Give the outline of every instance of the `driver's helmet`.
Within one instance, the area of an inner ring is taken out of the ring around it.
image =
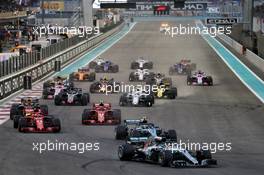
[[[99,104],[99,106],[104,106],[104,102],[101,100]]]
[[[31,105],[32,101],[30,98],[25,100],[25,105],[27,106]]]
[[[104,81],[108,81],[108,79],[105,75],[102,79]]]
[[[162,75],[159,71],[156,76],[158,78],[160,78]]]
[[[203,74],[204,73],[200,70],[199,69],[197,73],[199,74]]]
[[[25,117],[29,118],[30,116],[31,118],[31,113],[26,113]]]
[[[143,123],[147,123],[147,117],[145,115],[143,118],[142,116],[141,122]]]
[[[108,60],[104,62],[106,63],[104,64],[108,64],[108,65],[112,62]]]

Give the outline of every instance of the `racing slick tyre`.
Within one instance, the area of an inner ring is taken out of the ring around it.
[[[120,98],[119,105],[122,106],[126,106],[127,104],[127,99],[126,94],[123,94]]]
[[[24,116],[19,115],[15,115],[13,119],[13,126],[14,128],[18,128],[19,119]]]
[[[91,82],[96,80],[96,74],[97,73],[94,72],[90,73],[88,80],[91,81]]]
[[[135,81],[135,77],[133,72],[131,72],[129,76],[129,81]]]
[[[59,129],[57,129],[53,132],[57,132],[56,133],[61,131],[61,123],[59,119],[57,118],[53,118],[52,124],[53,122],[53,127],[57,127]]]
[[[89,68],[94,69],[97,65],[97,63],[93,61],[89,63]]]
[[[116,131],[115,138],[117,140],[125,140],[126,139],[128,134],[127,131],[127,127],[123,125],[120,125],[116,127]]]
[[[177,88],[176,87],[172,87],[169,91],[168,93],[168,97],[171,99],[175,99],[177,96]]]
[[[27,126],[27,122],[26,118],[20,117],[18,124],[18,130],[19,132],[23,132],[23,128],[26,128]]]
[[[196,151],[196,158],[198,161],[200,165],[202,161],[202,160],[209,159],[209,160],[212,159],[211,151],[209,150],[200,150]]]
[[[82,124],[86,124],[84,121],[89,119],[89,115],[91,110],[89,109],[84,109],[82,115]]]
[[[134,146],[133,146],[129,144],[125,144],[120,146],[119,145],[118,152],[118,156],[121,161],[127,161],[132,160],[132,159],[134,155],[135,150]]]
[[[58,106],[62,104],[62,100],[61,96],[57,95],[54,97],[54,102],[56,106]]]
[[[13,120],[14,116],[14,115],[18,115],[18,110],[19,104],[12,104],[10,111],[10,119]]]
[[[168,130],[167,137],[169,139],[172,141],[177,142],[177,134],[175,130]]]
[[[148,69],[152,69],[153,67],[153,62],[148,62],[144,64],[143,68]]]
[[[90,94],[86,93],[82,95],[81,98],[81,104],[82,106],[86,106],[89,102],[89,95]]]
[[[159,159],[158,157],[159,163],[160,165],[164,167],[169,167],[171,164],[172,158],[173,160],[173,155],[171,151],[167,150],[163,151],[165,152],[160,152],[159,155]]]
[[[71,73],[69,76],[69,80],[72,81],[76,80],[75,79],[74,73]]]
[[[148,99],[145,103],[146,106],[148,107],[152,107],[153,103],[149,100]]]
[[[46,105],[40,105],[40,109],[43,114],[47,116],[48,114],[48,106]]]
[[[48,96],[49,94],[47,89],[43,89],[42,96],[43,99],[48,99]]]
[[[114,65],[112,68],[112,73],[116,73],[119,72],[119,66],[118,65]]]
[[[148,107],[152,107],[152,106],[154,103],[154,97],[152,95],[148,95],[145,100],[145,105]]]
[[[44,82],[43,85],[43,89],[45,89],[49,87],[50,87],[50,83],[48,82]]]
[[[96,88],[97,90],[99,85],[98,84],[100,83],[96,83],[96,82],[90,85],[90,93],[97,93],[97,92]]]
[[[188,87],[190,85],[192,85],[192,79],[190,75],[188,75],[187,78],[187,83]]]
[[[211,76],[208,76],[207,78],[207,82],[209,86],[213,86],[213,80]]]
[[[139,68],[139,64],[136,62],[132,62],[131,65],[131,69],[138,69]]]
[[[114,111],[113,115],[115,118],[116,121],[117,119],[117,123],[115,124],[120,124],[121,122],[121,110],[119,109],[114,109],[113,113]]]

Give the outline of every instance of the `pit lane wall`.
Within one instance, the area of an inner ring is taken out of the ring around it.
[[[45,77],[49,74],[55,71],[55,61],[60,61],[61,63],[61,67],[63,67],[67,65],[71,62],[75,60],[78,56],[103,41],[108,37],[118,32],[124,27],[124,23],[121,23],[121,24],[114,28],[102,34],[95,36],[76,45],[71,47],[66,50],[51,57],[47,59],[46,59],[39,63],[15,73],[1,79],[0,80],[0,100],[1,100],[22,89],[24,84],[24,77],[27,76],[31,76],[32,80],[32,83]]]
[[[264,59],[260,57],[251,51],[252,50],[246,49],[245,55],[244,55],[247,60],[263,72],[264,72]],[[243,54],[243,46],[239,43],[230,37],[222,34],[223,35],[217,35],[217,37],[234,49],[236,51],[241,54]]]

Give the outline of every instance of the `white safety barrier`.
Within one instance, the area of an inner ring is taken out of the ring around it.
[[[263,72],[264,72],[264,58],[262,58],[257,55],[248,49],[247,49],[244,56],[248,61],[259,69]],[[217,35],[217,37],[221,39],[221,40],[227,44],[240,54],[243,55],[243,46],[239,43],[230,37],[226,35],[222,34],[221,35]]]

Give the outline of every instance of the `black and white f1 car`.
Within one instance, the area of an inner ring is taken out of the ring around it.
[[[43,99],[53,99],[61,90],[69,88],[74,86],[73,82],[66,78],[62,77],[56,77],[43,83],[43,87],[42,96]]]
[[[96,70],[94,71],[97,73],[117,73],[119,70],[119,66],[115,64],[108,60],[105,60],[101,58],[97,59],[96,60],[89,63],[89,67]]]
[[[82,89],[78,88],[71,88],[67,89],[61,90],[59,94],[54,97],[54,102],[56,106],[64,104],[71,105],[80,105],[84,106],[88,104],[90,102],[90,98],[89,93],[84,93],[83,94]]]
[[[192,63],[191,64],[191,60],[188,60],[184,59],[182,60],[178,63],[175,64],[169,68],[169,75],[175,75],[173,74],[182,75],[189,75],[191,72],[192,71],[196,69],[196,64]]]
[[[149,70],[147,69],[138,69],[135,71],[130,73],[129,77],[129,81],[143,81],[149,77],[153,77],[154,75],[154,73],[153,72],[149,72]]]
[[[199,71],[196,72],[192,75],[188,75],[187,78],[187,85],[202,85],[213,86],[213,78],[210,76],[208,76],[203,72],[199,70]]]
[[[161,137],[154,138],[150,137],[148,141],[146,141],[144,145],[132,144],[128,140],[128,142],[118,147],[118,156],[121,161],[128,161],[132,160],[139,161],[156,163],[164,167],[208,167],[213,165],[217,165],[217,161],[214,159],[212,157],[210,150],[204,150],[190,151],[180,147],[180,145],[174,142]]]
[[[155,76],[149,77],[146,79],[146,84],[151,85],[163,85],[167,87],[173,86],[172,85],[172,79],[170,77],[166,77],[164,74],[158,73],[154,75]]]
[[[117,89],[120,84],[119,82],[115,82],[113,78],[111,79],[109,79],[106,77],[102,78],[101,77],[100,81],[95,82],[90,85],[90,92],[93,93],[111,93],[118,92],[118,89]]]
[[[142,57],[136,60],[131,63],[131,69],[152,69],[153,67],[153,62],[146,60],[145,61]]]
[[[134,144],[141,144],[148,140],[150,136],[151,137],[163,136],[164,137],[174,141],[177,142],[177,135],[175,130],[172,130],[164,131],[159,127],[155,125],[152,123],[148,123],[147,119],[145,118],[141,118],[143,119],[129,120],[124,120],[124,124],[120,125],[115,128],[115,138],[118,140],[125,140],[129,141]]]
[[[153,94],[145,92],[146,91],[136,90],[129,93],[125,93],[120,97],[120,101],[119,102],[120,106],[140,106],[151,107],[154,103],[154,98]]]

